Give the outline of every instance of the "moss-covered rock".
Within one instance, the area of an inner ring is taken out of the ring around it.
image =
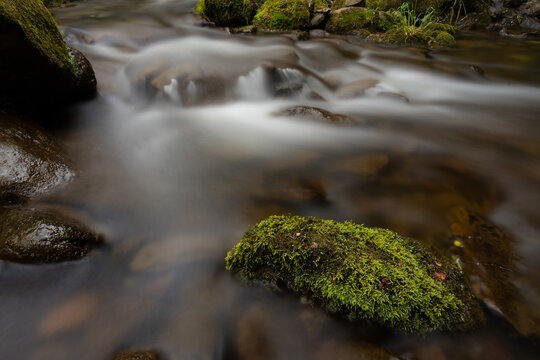
[[[195,12],[202,15],[219,26],[240,26],[249,25],[256,12],[263,2],[265,0],[199,0],[195,8]]]
[[[80,99],[80,94],[77,90],[77,72],[57,25],[48,10],[40,0],[0,0],[0,80],[0,97],[6,105],[17,106],[26,110],[37,105],[54,107],[60,104],[66,104]]]
[[[3,212],[0,217],[0,259],[8,261],[23,263],[51,263],[79,259],[85,256],[90,251],[91,247],[101,242],[101,238],[90,231],[76,221],[55,212],[31,209],[14,209]]]
[[[392,25],[391,15],[383,14],[378,11],[364,8],[344,8],[333,12],[331,17],[326,25],[326,30],[331,33],[342,34],[365,34],[367,29],[368,33],[372,31],[384,31],[389,29]]]
[[[310,8],[308,3],[303,0],[267,0],[261,7],[253,19],[253,24],[259,27],[269,29],[283,30],[308,29],[310,25]]]
[[[416,242],[385,229],[371,229],[348,222],[338,223],[332,221],[292,216],[272,216],[248,230],[240,242],[226,256],[227,269],[237,272],[246,278],[267,281],[276,285],[283,284],[300,294],[309,297],[329,311],[344,314],[353,319],[370,319],[379,323],[409,331],[424,331],[448,329],[467,329],[479,322],[483,316],[479,307],[469,290],[460,269],[444,256],[437,257]]]
[[[455,45],[455,40],[452,34],[445,31],[434,30],[413,26],[405,26],[403,27],[394,27],[384,33],[378,34],[374,34],[368,37],[368,39],[379,42],[389,43],[393,43],[401,45],[425,47],[427,46],[432,47],[442,46],[443,47],[450,47]]]

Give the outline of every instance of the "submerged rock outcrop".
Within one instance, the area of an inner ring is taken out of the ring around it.
[[[91,67],[85,61],[81,60],[82,54],[72,51],[67,48],[57,25],[45,5],[39,0],[0,0],[0,79],[0,107],[10,107],[20,109],[27,112],[35,112],[40,111],[44,108],[51,109],[95,96],[96,92],[95,78]]]
[[[352,319],[366,319],[408,331],[459,330],[471,328],[483,319],[482,311],[471,292],[459,267],[444,256],[437,256],[417,242],[384,229],[372,229],[348,222],[338,223],[332,221],[292,216],[271,216],[249,229],[239,243],[227,254],[226,261],[227,268],[250,280],[261,280],[277,286],[286,286],[301,295],[310,298],[328,311],[345,315]]]

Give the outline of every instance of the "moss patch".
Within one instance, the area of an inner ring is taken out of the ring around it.
[[[332,221],[292,216],[272,216],[248,230],[240,242],[226,255],[226,269],[237,272],[248,279],[264,280],[278,285],[283,283],[299,294],[309,297],[330,311],[346,315],[353,319],[370,319],[383,324],[409,331],[425,331],[445,329],[467,329],[482,319],[481,310],[467,288],[459,268],[444,257],[436,257],[417,243],[385,229],[372,229],[348,222],[338,223]]]
[[[249,25],[258,8],[262,5],[263,0],[199,0],[194,10],[219,26],[240,26]]]
[[[4,0],[0,2],[0,29],[10,27],[23,32],[27,40],[45,57],[62,69],[65,69],[75,75],[75,70],[67,49],[56,23],[47,9],[40,0]],[[4,47],[0,44],[0,48]]]
[[[253,24],[262,28],[282,30],[286,30],[305,29],[309,28],[310,22],[310,12],[308,3],[302,0],[267,0],[261,7],[253,19]]]
[[[363,31],[361,30],[380,31],[384,31],[389,29],[392,25],[392,14],[387,14],[374,10],[363,8],[347,8],[334,12],[332,16],[326,25],[326,30],[331,33],[342,34],[356,34]]]

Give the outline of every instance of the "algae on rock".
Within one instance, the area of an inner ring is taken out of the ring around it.
[[[293,216],[271,216],[249,229],[240,242],[226,256],[226,267],[248,279],[267,281],[276,285],[285,285],[301,295],[309,297],[329,311],[345,315],[352,319],[369,319],[382,324],[408,331],[459,330],[471,328],[484,318],[481,309],[471,293],[459,268],[448,259],[436,256],[416,242],[385,229],[368,228],[348,222],[342,223],[326,220]]]

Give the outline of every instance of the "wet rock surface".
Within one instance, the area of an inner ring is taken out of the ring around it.
[[[33,198],[48,194],[64,186],[74,178],[75,172],[71,164],[64,153],[62,148],[44,131],[38,127],[30,124],[18,117],[0,113],[0,201],[9,202],[17,202],[29,198]]]
[[[498,227],[480,214],[462,207],[455,207],[448,213],[452,238],[456,247],[458,247],[463,258],[464,268],[471,281],[472,289],[476,296],[480,299],[495,313],[503,317],[521,334],[527,336],[540,336],[540,312],[532,306],[527,306],[512,278],[516,272],[517,258],[514,250],[515,242],[508,233]]]
[[[354,119],[346,115],[333,113],[324,109],[315,107],[307,106],[295,106],[287,108],[275,113],[275,115],[280,116],[292,117],[311,120],[313,121],[339,125],[342,124],[352,124],[356,122]]]
[[[79,259],[87,255],[91,248],[101,242],[101,238],[74,220],[56,212],[27,208],[3,210],[0,222],[0,259],[8,261],[23,263],[52,263]]]

